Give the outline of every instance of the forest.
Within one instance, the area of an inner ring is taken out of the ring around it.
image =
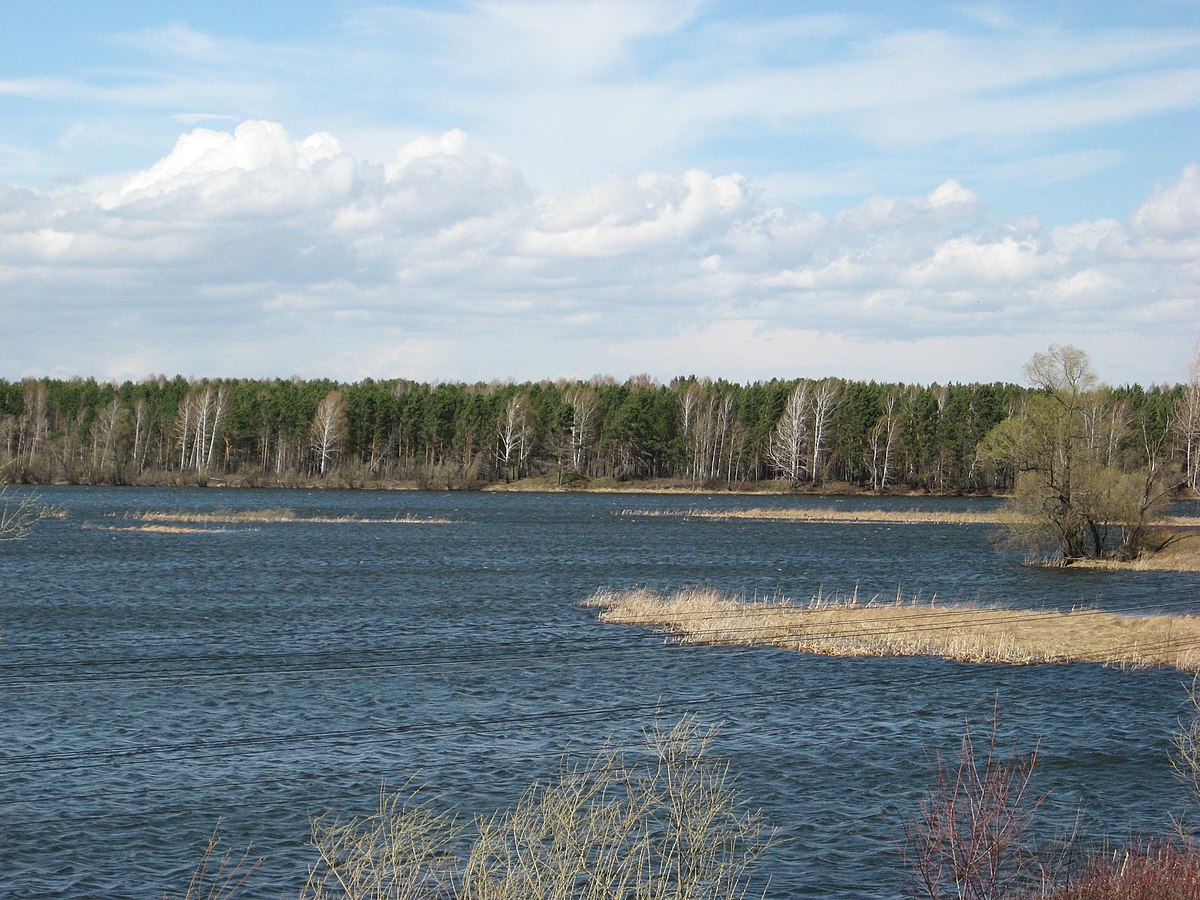
[[[162,484],[371,487],[375,485],[467,490],[541,475],[554,485],[576,488],[598,483],[663,482],[700,489],[769,487],[800,490],[915,491],[949,495],[1009,491],[1016,473],[980,454],[978,447],[991,430],[1017,413],[1037,390],[1012,384],[901,385],[827,378],[738,383],[681,376],[664,385],[650,378],[463,384],[368,379],[351,384],[301,379],[195,379],[160,376],[117,384],[85,378],[0,380],[0,481],[35,483]],[[1195,385],[1131,386],[1093,390],[1081,420],[1086,444],[1105,464],[1132,471],[1163,451],[1176,455],[1192,489],[1196,486],[1200,392]]]

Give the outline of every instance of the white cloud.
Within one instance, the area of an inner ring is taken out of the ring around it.
[[[349,188],[345,181],[350,166],[329,165],[342,156],[338,141],[329,133],[316,133],[298,142],[291,141],[281,125],[272,122],[254,121],[240,123],[232,134],[201,128],[181,136],[170,154],[145,171],[126,180],[117,191],[100,199],[110,209],[196,190],[202,203],[210,207],[219,199],[234,200],[244,210],[257,209],[264,213],[277,212],[280,204],[318,202],[326,195],[324,190],[314,190],[313,175],[334,180],[333,193],[344,193]]]
[[[615,181],[575,196],[552,199],[542,205],[534,224],[521,239],[520,249],[533,256],[605,257],[642,252],[665,246],[685,246],[727,226],[732,217],[747,207],[750,197],[744,180],[737,176],[714,176],[693,169],[679,179],[658,175],[645,175],[632,182]]]
[[[1021,359],[1051,340],[1108,346],[1134,379],[1167,380],[1189,353],[1200,317],[1199,167],[1193,165],[1147,200],[1128,225],[1109,218],[1046,230],[1036,219],[989,221],[985,201],[958,181],[948,180],[915,197],[876,195],[831,216],[772,204],[743,176],[694,170],[605,180],[585,189],[537,195],[512,165],[456,130],[401,144],[382,164],[353,157],[327,132],[295,140],[277,123],[251,121],[229,132],[197,128],[181,137],[167,157],[112,186],[45,192],[0,187],[0,314],[26,324],[0,337],[8,377],[60,369],[65,358],[85,374],[126,375],[132,362],[195,374],[403,375],[424,378],[542,377],[574,372],[651,370],[663,378],[686,370],[740,378],[803,373],[918,380],[1016,377]],[[1119,334],[1142,355],[1120,352]],[[27,340],[28,333],[55,334],[54,340]],[[1156,341],[1169,350],[1144,354]]]
[[[1200,164],[1193,163],[1185,168],[1178,181],[1168,187],[1159,189],[1133,216],[1133,225],[1138,231],[1151,236],[1163,238],[1200,238]]]

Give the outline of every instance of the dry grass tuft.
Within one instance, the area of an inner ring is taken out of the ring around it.
[[[1082,877],[1069,887],[1043,895],[1050,900],[1183,900],[1194,900],[1200,896],[1200,853],[1194,845],[1136,845],[1093,860]]]
[[[600,609],[602,622],[652,626],[668,631],[681,644],[766,645],[835,656],[936,656],[963,661],[1015,664],[1086,662],[1138,667],[1159,666],[1200,672],[1200,616],[1126,616],[1092,610],[1075,610],[1067,613],[907,601],[898,595],[893,601],[862,600],[856,594],[814,597],[806,606],[783,599],[745,601],[708,588],[687,588],[668,595],[640,588],[626,591],[600,590],[582,603]]]
[[[1077,568],[1114,569],[1122,570],[1145,571],[1200,572],[1200,534],[1185,534],[1177,541],[1158,553],[1143,556],[1128,562],[1109,560],[1073,560],[1071,566]]]
[[[409,789],[393,795],[382,791],[378,814],[347,822],[315,821],[312,842],[320,856],[301,895],[306,900],[359,900],[437,898],[444,900],[529,900],[533,898],[570,898],[584,900],[746,900],[751,874],[773,837],[760,812],[745,805],[726,763],[714,757],[714,732],[686,718],[672,728],[653,728],[639,759],[609,748],[581,764],[564,762],[556,777],[532,785],[512,809],[475,821],[475,832],[465,852],[456,852],[463,830],[454,815],[440,812]]]
[[[453,520],[439,517],[421,517],[412,515],[386,518],[365,518],[354,516],[328,517],[299,517],[291,508],[265,508],[256,510],[220,510],[208,512],[180,510],[174,511],[149,511],[130,513],[124,517],[147,522],[166,523],[218,524],[289,523],[312,524],[349,524],[354,525],[377,524],[454,524]]]
[[[220,534],[229,533],[223,528],[206,528],[151,524],[132,526],[94,526],[84,525],[83,528],[115,532],[132,532],[162,534]]]
[[[791,521],[816,524],[999,524],[1006,521],[1006,514],[999,510],[992,512],[906,509],[902,510],[868,509],[848,510],[824,507],[820,508],[756,508],[721,510],[648,510],[628,509],[621,512],[628,516],[697,518],[722,521],[738,519],[776,521]]]

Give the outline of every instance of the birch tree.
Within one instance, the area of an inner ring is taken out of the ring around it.
[[[229,391],[226,386],[209,384],[192,389],[181,401],[175,421],[175,436],[179,449],[179,466],[181,470],[191,468],[201,475],[209,472],[214,464],[217,439],[223,428],[228,409]]]
[[[872,482],[872,490],[877,493],[884,491],[890,483],[894,467],[895,447],[900,430],[900,406],[901,394],[896,390],[890,390],[883,399],[883,411],[873,427],[870,436],[870,456],[867,461],[867,466]]]
[[[680,397],[684,423],[684,439],[689,452],[688,473],[694,483],[701,484],[721,477],[722,471],[728,471],[729,460],[726,451],[731,445],[730,437],[733,420],[734,395],[731,391],[723,390],[707,382],[692,382]]]
[[[92,465],[95,472],[107,477],[116,473],[118,445],[122,438],[128,415],[118,398],[114,397],[107,405],[100,410],[93,424],[92,433]]]
[[[1185,483],[1192,492],[1200,492],[1200,348],[1188,368],[1188,380],[1184,386],[1182,395],[1178,404],[1174,420],[1183,458]]]
[[[44,452],[49,441],[50,426],[48,389],[45,383],[30,380],[24,383],[23,392],[23,412],[20,425],[20,445],[18,449],[18,457],[26,468],[32,467],[35,458]]]
[[[135,472],[140,472],[144,466],[147,449],[149,433],[147,407],[145,397],[138,397],[134,404],[131,415],[132,420],[133,440],[131,455],[131,461]]]
[[[347,432],[347,422],[344,399],[340,391],[335,389],[329,392],[318,404],[310,429],[310,446],[317,457],[320,476],[325,476],[334,455],[339,450]]]
[[[595,434],[600,404],[600,397],[593,388],[586,386],[574,386],[565,391],[564,398],[571,410],[571,422],[569,428],[569,442],[573,472],[578,475],[583,474],[586,466],[588,452]]]
[[[510,398],[501,414],[498,424],[498,432],[497,457],[504,471],[505,481],[521,477],[533,446],[532,410],[528,395],[520,394]]]
[[[809,381],[801,381],[787,398],[784,409],[771,433],[768,445],[768,455],[774,468],[795,488],[808,472],[809,416]]]
[[[817,383],[812,391],[810,404],[812,412],[811,462],[809,468],[810,479],[815,485],[823,475],[822,467],[832,425],[833,416],[840,398],[841,385],[834,379],[828,378]]]

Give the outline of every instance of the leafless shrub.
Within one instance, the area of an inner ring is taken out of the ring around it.
[[[1194,900],[1200,896],[1200,854],[1192,847],[1175,844],[1142,844],[1093,858],[1081,878],[1070,886],[1042,895],[1048,900],[1182,900]]]
[[[1176,775],[1187,787],[1190,808],[1200,805],[1200,674],[1193,679],[1188,692],[1188,705],[1192,711],[1190,717],[1180,721],[1180,727],[1172,737],[1171,765]],[[1172,817],[1176,831],[1185,838],[1191,838],[1196,831],[1193,811],[1189,811]]]
[[[937,755],[935,777],[916,819],[906,826],[902,855],[911,875],[914,895],[932,900],[997,900],[1027,891],[1039,891],[1048,879],[1044,859],[1038,855],[1030,830],[1045,797],[1033,794],[1030,783],[1037,764],[1037,749],[1027,756],[999,755],[997,716],[994,712],[986,744],[978,747],[969,727],[965,726],[957,759],[952,765]]]
[[[381,789],[378,812],[368,817],[342,822],[320,818],[312,823],[311,842],[318,852],[319,860],[311,869],[301,897],[322,900],[335,897],[353,900],[419,900],[456,897],[457,863],[449,851],[461,829],[454,815],[436,810],[411,787],[394,793]]]
[[[712,756],[713,731],[686,719],[670,729],[655,728],[648,733],[651,758],[640,763],[610,748],[583,764],[563,764],[556,777],[530,787],[514,808],[478,822],[476,838],[463,857],[452,852],[462,834],[458,821],[403,793],[382,794],[378,814],[345,823],[314,823],[312,840],[320,856],[303,895],[307,898],[466,900],[685,900],[739,900],[748,894],[750,873],[771,840],[760,813],[745,808],[726,764]]]
[[[12,541],[24,539],[39,521],[49,518],[59,518],[66,514],[60,510],[43,504],[36,495],[27,495],[12,500],[8,495],[6,486],[0,486],[0,541]]]
[[[261,863],[262,859],[251,859],[249,848],[239,856],[231,850],[217,856],[220,839],[219,826],[214,831],[202,854],[201,860],[194,871],[185,892],[181,895],[180,900],[229,900],[237,895],[249,878]],[[163,898],[171,898],[168,893]]]

